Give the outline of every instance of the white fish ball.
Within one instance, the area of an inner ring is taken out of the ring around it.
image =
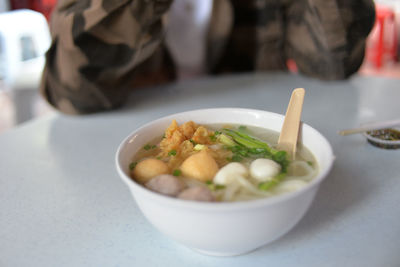
[[[250,165],[250,174],[253,178],[263,182],[266,181],[270,180],[275,176],[281,171],[281,166],[276,162],[270,159],[261,158],[254,160]]]
[[[237,162],[233,162],[226,165],[218,171],[213,180],[216,184],[226,185],[230,183],[235,180],[235,177],[240,176],[244,177],[248,176],[248,169],[242,164]]]

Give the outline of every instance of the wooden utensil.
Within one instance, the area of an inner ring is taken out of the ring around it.
[[[299,133],[300,120],[305,92],[304,88],[296,88],[292,93],[287,109],[283,125],[280,134],[278,142],[278,146],[277,146],[279,150],[285,150],[289,155],[293,159],[296,153],[297,141]]]
[[[384,129],[397,126],[400,126],[400,120],[389,120],[391,121],[372,122],[374,123],[365,124],[357,128],[349,129],[342,130],[337,133],[343,136],[353,134],[365,132],[369,131],[376,130]]]

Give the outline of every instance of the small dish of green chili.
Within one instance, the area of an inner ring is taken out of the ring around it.
[[[396,149],[400,148],[400,129],[394,128],[387,128],[389,129],[384,129],[369,131],[365,132],[364,134],[366,137],[368,142],[373,145],[381,148],[388,149]]]

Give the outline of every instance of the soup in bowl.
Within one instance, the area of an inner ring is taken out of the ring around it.
[[[284,119],[283,115],[260,110],[229,108],[220,108],[189,111],[171,115],[151,122],[134,131],[120,144],[116,156],[116,167],[123,181],[128,185],[133,197],[146,218],[159,230],[171,238],[198,251],[208,254],[225,256],[245,253],[264,245],[282,236],[295,226],[308,209],[322,181],[330,171],[334,158],[330,144],[318,131],[306,124],[302,123],[297,155],[290,159],[286,153],[275,148],[279,133]]]

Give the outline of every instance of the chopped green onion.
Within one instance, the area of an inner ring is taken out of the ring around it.
[[[270,180],[265,182],[260,183],[258,186],[259,189],[265,191],[269,190],[270,189],[278,184],[283,180],[286,175],[286,173],[284,172],[282,172]]]
[[[136,167],[137,163],[138,162],[132,162],[131,164],[130,162],[129,169],[132,170]]]
[[[143,149],[148,150],[152,149],[151,148],[151,145],[150,144],[146,144],[143,148]]]
[[[174,149],[168,152],[169,157],[170,156],[175,156],[177,153],[178,152]]]
[[[268,151],[264,148],[253,148],[249,149],[249,152],[253,154],[258,154],[267,153]]]
[[[143,149],[148,150],[157,148],[157,146],[155,145],[146,144],[143,148]]]
[[[181,174],[181,170],[177,169],[173,171],[173,176],[180,176]]]
[[[225,188],[225,185],[215,184],[211,181],[213,180],[209,180],[205,182],[208,188],[212,191],[220,190]]]
[[[247,157],[248,155],[248,151],[246,150],[240,150],[239,149],[238,154],[244,157]]]
[[[238,155],[239,154],[234,154],[232,157],[231,161],[235,162],[239,162],[243,160],[242,156]]]

